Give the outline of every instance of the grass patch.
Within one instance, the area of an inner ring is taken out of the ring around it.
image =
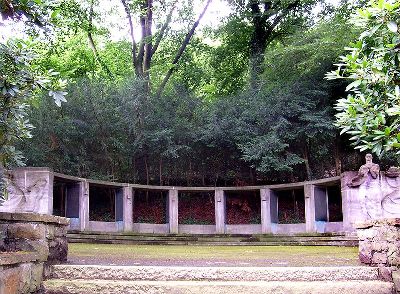
[[[98,261],[100,264],[103,261],[117,263],[123,260],[125,265],[130,259],[132,262],[139,261],[151,261],[151,260],[174,263],[175,261],[192,263],[210,261],[222,261],[228,264],[234,264],[246,262],[255,264],[255,265],[267,263],[273,265],[305,266],[354,265],[358,265],[358,248],[350,247],[316,246],[194,246],[152,245],[134,245],[112,244],[85,244],[73,243],[69,245],[69,257],[73,260],[83,260],[89,262]]]

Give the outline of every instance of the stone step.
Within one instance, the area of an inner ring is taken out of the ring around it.
[[[341,236],[324,236],[319,235],[303,236],[283,236],[261,235],[223,235],[211,236],[207,235],[203,236],[185,235],[173,235],[131,234],[111,233],[107,234],[103,233],[69,233],[67,236],[70,243],[99,243],[149,245],[153,244],[174,245],[260,245],[264,246],[273,245],[287,245],[330,246],[358,246],[358,241],[355,237]]]
[[[100,294],[115,294],[119,293],[124,294],[173,293],[186,294],[202,294],[206,293],[221,294],[241,293],[254,294],[262,294],[266,293],[275,294],[302,294],[306,293],[311,294],[336,294],[340,293],[351,294],[390,294],[395,293],[393,284],[388,282],[355,280],[349,281],[322,281],[307,282],[301,281],[295,282],[283,281],[273,281],[269,282],[263,281],[160,281],[120,281],[98,280],[69,280],[56,279],[45,281],[44,285],[45,293],[50,294]]]
[[[329,267],[190,267],[168,266],[109,266],[87,265],[56,265],[52,267],[51,278],[56,279],[108,280],[147,281],[255,281],[342,281],[361,280],[368,281],[379,280],[379,275],[378,268],[359,266]]]

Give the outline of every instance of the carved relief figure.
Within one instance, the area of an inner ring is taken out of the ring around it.
[[[373,158],[371,154],[366,154],[365,158],[367,163],[363,165],[359,168],[358,175],[352,179],[350,183],[348,183],[349,188],[350,187],[358,187],[364,183],[368,178],[369,173],[370,175],[373,179],[376,179],[379,175],[380,168],[378,164],[373,163],[372,160]]]
[[[382,203],[383,217],[400,217],[400,177],[399,179],[400,173],[400,168],[396,167],[390,167],[388,171],[385,173],[386,177],[385,186],[383,190],[384,198],[383,196]]]
[[[382,215],[381,201],[382,197],[381,187],[379,177],[380,168],[379,165],[372,162],[372,154],[367,154],[365,158],[366,159],[366,163],[360,167],[357,176],[352,179],[348,185],[350,187],[358,187],[359,191],[358,192],[359,202],[361,207],[362,213],[366,219],[376,219],[381,217]]]
[[[41,203],[42,198],[46,195],[47,187],[48,184],[46,179],[40,179],[36,180],[33,184],[25,188],[19,186],[13,181],[11,177],[8,177],[7,183],[7,187],[9,199],[4,202],[0,207],[0,211],[7,212],[35,212],[40,213]]]

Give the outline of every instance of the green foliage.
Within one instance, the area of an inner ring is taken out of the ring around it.
[[[1,115],[0,120],[0,165],[5,166],[12,164],[22,165],[22,154],[16,150],[15,145],[17,141],[31,137],[31,131],[32,127],[27,118],[27,112],[29,105],[41,90],[48,90],[48,95],[52,97],[59,107],[65,100],[64,96],[68,93],[62,91],[65,85],[64,81],[55,79],[58,73],[50,70],[45,72],[40,68],[33,66],[33,62],[36,56],[33,43],[14,40],[4,44],[0,44],[0,111]]]
[[[370,150],[379,156],[386,152],[400,149],[400,72],[399,68],[400,60],[400,36],[399,32],[400,18],[400,2],[392,0],[370,1],[368,7],[361,9],[351,19],[352,24],[363,30],[357,41],[350,44],[347,55],[341,57],[337,69],[327,74],[327,79],[334,79],[343,78],[352,80],[345,90],[351,93],[345,98],[339,100],[336,106],[338,111],[336,125],[342,129],[341,134],[346,133],[350,135],[354,145],[361,151]]]

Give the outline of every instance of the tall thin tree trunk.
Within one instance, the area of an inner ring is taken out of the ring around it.
[[[306,170],[307,178],[309,180],[313,179],[312,178],[312,174],[311,169],[309,162],[308,146],[306,144],[304,147],[303,153],[303,157]]]
[[[180,59],[183,54],[193,35],[202,18],[206,12],[208,8],[208,7],[212,0],[208,0],[203,10],[196,21],[193,25],[189,32],[187,34],[173,61],[172,60],[172,65],[169,69],[157,91],[157,97],[160,97],[165,88],[166,85],[176,68],[176,65]]]
[[[6,193],[6,172],[4,167],[0,162],[0,205],[5,201]]]
[[[149,169],[147,157],[146,155],[144,158],[145,167],[146,177],[146,185],[149,185]],[[146,201],[147,205],[149,201],[149,192],[150,191],[146,190]]]
[[[160,157],[159,162],[159,183],[161,187],[163,185],[163,181],[162,166],[163,166],[162,157]]]
[[[335,164],[335,168],[336,176],[339,176],[341,173],[342,166],[340,148],[340,135],[336,133],[336,137],[334,145],[334,152]]]

